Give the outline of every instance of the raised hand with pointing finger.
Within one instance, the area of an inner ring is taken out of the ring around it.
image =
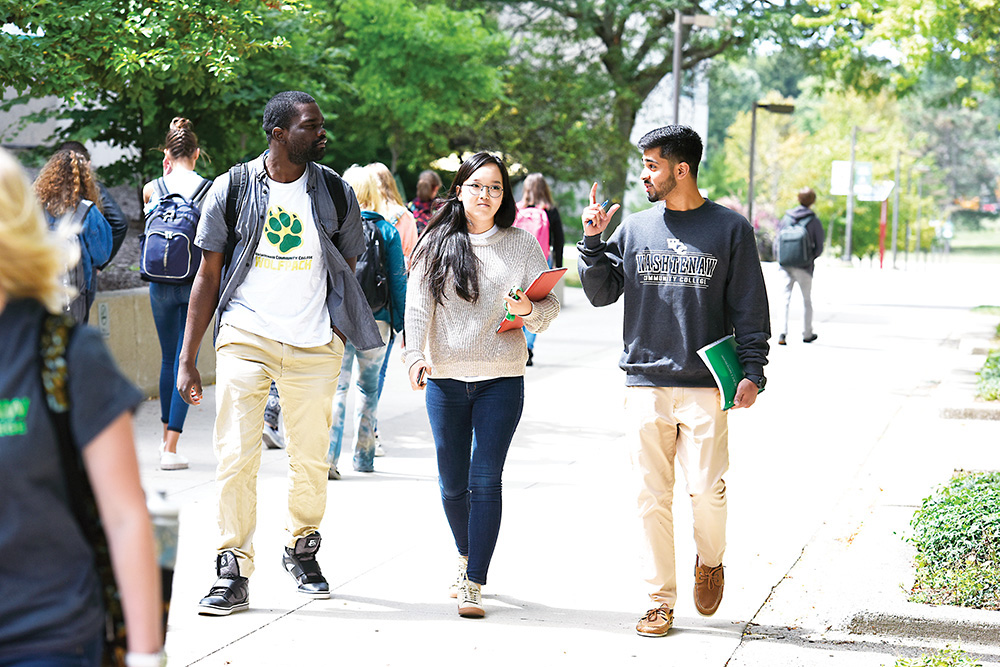
[[[590,192],[590,205],[585,208],[581,216],[583,224],[585,236],[592,236],[601,234],[607,227],[613,217],[620,207],[620,204],[614,204],[607,210],[604,209],[608,202],[606,201],[602,204],[597,204],[597,188],[598,184],[595,181]]]

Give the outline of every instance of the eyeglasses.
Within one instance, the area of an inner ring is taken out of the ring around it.
[[[498,198],[502,196],[503,192],[503,187],[499,185],[491,185],[487,186],[477,183],[464,183],[463,186],[468,188],[475,197],[480,197],[484,187],[487,191],[490,198]]]

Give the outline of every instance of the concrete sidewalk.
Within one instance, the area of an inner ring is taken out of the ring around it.
[[[640,574],[634,486],[622,440],[621,304],[595,310],[578,289],[566,289],[561,317],[536,341],[535,366],[526,370],[526,408],[505,469],[503,525],[484,594],[487,616],[482,620],[460,619],[448,594],[456,554],[439,502],[433,448],[421,394],[410,391],[396,348],[380,408],[380,432],[387,456],[376,459],[376,474],[352,473],[346,452],[344,478],[330,484],[320,560],[333,592],[331,600],[308,600],[296,594],[292,580],[281,568],[286,462],[284,451],[264,451],[259,484],[256,572],[251,579],[250,611],[223,618],[198,617],[196,604],[214,581],[215,505],[211,440],[215,388],[209,387],[203,407],[191,409],[179,450],[193,462],[189,471],[156,471],[160,427],[157,401],[146,402],[137,413],[136,430],[145,487],[166,490],[182,508],[180,546],[167,644],[171,665],[289,665],[305,661],[321,665],[510,664],[614,665],[651,659],[660,665],[801,665],[839,663],[879,666],[919,651],[925,641],[896,638],[900,626],[861,625],[865,614],[901,617],[909,553],[901,538],[914,506],[957,467],[996,468],[1000,423],[941,419],[937,385],[956,362],[959,339],[982,324],[967,307],[1000,300],[987,286],[996,283],[997,267],[924,266],[901,272],[821,266],[815,281],[818,342],[804,346],[791,331],[789,346],[772,348],[768,388],[752,410],[734,412],[730,418],[729,529],[725,601],[712,619],[698,616],[691,601],[693,553],[689,503],[678,485],[675,521],[680,589],[674,630],[663,640],[637,637],[633,624],[649,606]],[[780,326],[778,277],[775,267],[766,265],[774,326]],[[997,622],[997,612],[959,613],[979,628]],[[1000,654],[996,642],[977,648],[981,656]]]

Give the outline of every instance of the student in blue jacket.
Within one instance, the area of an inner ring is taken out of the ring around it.
[[[373,473],[376,447],[375,430],[379,397],[379,380],[388,345],[361,352],[347,342],[333,407],[333,425],[330,432],[329,467],[328,477],[332,480],[341,479],[337,466],[342,445],[347,397],[352,375],[352,365],[357,369],[357,385],[353,467],[356,472]],[[375,171],[367,167],[351,166],[342,177],[355,191],[363,219],[375,222],[385,244],[384,260],[390,295],[389,307],[380,307],[373,313],[384,342],[388,341],[392,332],[402,332],[404,321],[406,285],[406,268],[400,234],[392,224],[374,210],[381,195]]]

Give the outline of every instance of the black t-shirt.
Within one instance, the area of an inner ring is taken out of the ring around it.
[[[92,553],[68,504],[55,430],[47,409],[39,369],[39,330],[44,310],[38,302],[32,300],[14,300],[0,312],[0,659],[40,651],[64,650],[94,639],[102,629],[102,609]],[[72,337],[67,353],[70,403],[70,423],[78,447],[83,449],[121,414],[134,409],[144,397],[119,371],[96,329],[80,325]]]

